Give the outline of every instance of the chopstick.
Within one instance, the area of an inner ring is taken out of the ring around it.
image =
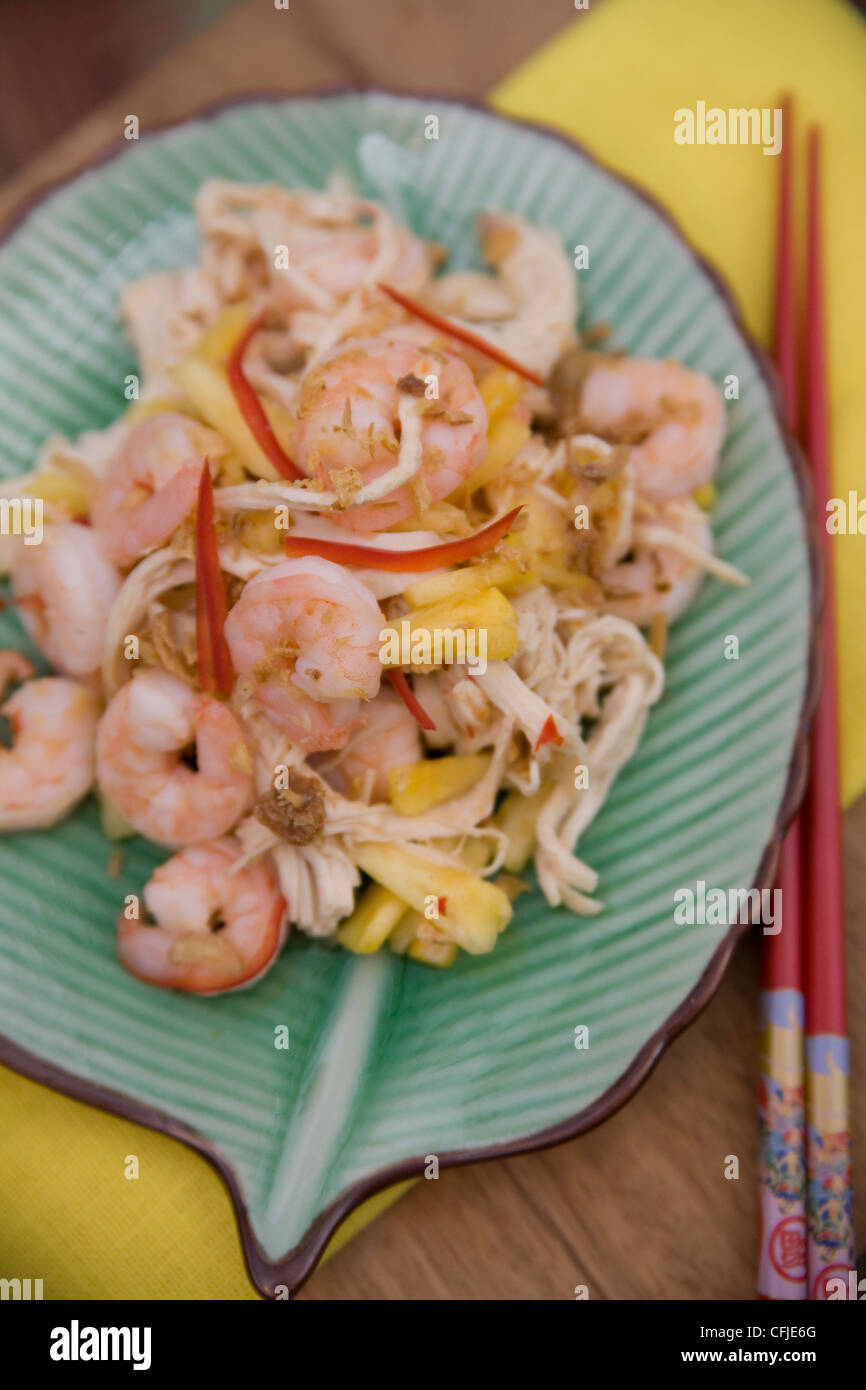
[[[829,534],[822,524],[826,574],[826,594],[822,622],[824,646],[824,685],[812,733],[810,775],[803,822],[809,860],[804,864],[805,908],[807,1182],[808,1254],[810,1297],[821,1300],[831,1295],[857,1298],[855,1273],[852,1287],[848,1275],[855,1267],[848,1088],[849,1052],[845,990],[845,949],[838,749],[837,686],[833,564]],[[806,349],[806,402],[805,445],[812,467],[818,515],[823,519],[831,492],[830,442],[824,313],[820,130],[812,126],[808,135],[807,182]],[[838,1280],[843,1278],[848,1291],[840,1294]]]
[[[780,856],[779,883],[782,889],[783,927],[779,935],[765,937],[761,994],[762,1046],[760,1110],[761,1239],[758,1296],[773,1299],[856,1298],[854,1247],[848,1107],[848,1047],[845,996],[845,957],[839,781],[834,602],[829,534],[821,524],[828,577],[822,623],[825,669],[824,685],[811,741],[810,780],[802,811],[791,827]],[[808,135],[805,417],[802,439],[812,466],[816,507],[822,524],[831,487],[821,227],[820,133],[813,127]],[[799,424],[792,198],[793,103],[786,99],[783,106],[783,144],[780,173],[774,346],[786,419],[793,432]],[[805,1072],[806,1125],[802,1104]]]
[[[759,1153],[760,1213],[758,1297],[776,1300],[801,1300],[807,1298],[807,1269],[803,1030],[805,1013],[803,989],[801,861],[802,857],[802,829],[799,814],[792,824],[782,847],[777,884],[781,891],[782,931],[763,938],[760,1007]],[[793,235],[793,104],[787,97],[782,102],[782,142],[777,225],[774,346],[785,420],[793,434],[799,426],[795,274]]]

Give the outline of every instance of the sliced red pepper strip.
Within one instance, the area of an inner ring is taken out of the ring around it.
[[[220,566],[214,515],[213,487],[207,459],[204,464],[199,486],[196,522],[196,639],[200,682],[204,692],[226,697],[231,693],[234,677],[229,650],[224,634],[227,611],[225,588]]]
[[[243,358],[250,341],[263,326],[266,317],[263,312],[253,320],[239,337],[226,363],[227,378],[236,402],[246,423],[262,450],[281,476],[289,480],[298,480],[305,476],[287,455],[278,441],[257,393],[246,377],[243,368]]]
[[[408,312],[427,322],[433,327],[466,344],[509,369],[535,385],[544,386],[544,378],[533,372],[480,336],[423,305],[417,301],[388,285],[378,281],[379,289]]]
[[[414,695],[403,671],[395,666],[387,670],[386,674],[392,686],[420,727],[430,731],[435,730],[436,726]]]
[[[284,543],[286,554],[291,557],[313,556],[343,564],[398,573],[412,573],[429,571],[471,559],[491,549],[510,529],[522,507],[518,506],[470,536],[431,546],[405,551],[399,551],[347,542],[288,536]]]
[[[553,743],[557,746],[561,745],[563,741],[563,737],[559,731],[552,715],[547,718],[541,730],[535,746],[534,752],[549,743]]]

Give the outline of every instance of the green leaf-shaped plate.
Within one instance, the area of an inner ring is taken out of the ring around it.
[[[114,957],[114,924],[124,893],[140,891],[160,855],[142,840],[129,841],[121,878],[106,875],[109,850],[92,801],[57,830],[0,839],[0,1057],[29,1076],[183,1138],[211,1157],[232,1188],[252,1276],[264,1292],[305,1279],[337,1224],[365,1195],[419,1170],[430,1153],[444,1165],[517,1152],[573,1136],[608,1114],[635,1090],[670,1039],[712,994],[734,945],[737,928],[674,925],[673,893],[699,879],[723,888],[770,882],[782,827],[794,809],[802,778],[805,711],[810,704],[814,550],[804,518],[799,468],[779,424],[765,369],[721,286],[656,207],[577,148],[554,134],[449,100],[346,92],[318,97],[242,102],[129,145],[41,200],[8,236],[0,254],[0,455],[6,475],[26,470],[46,434],[104,426],[122,411],[124,376],[136,367],[117,314],[120,287],[147,271],[190,263],[197,253],[192,196],[207,176],[318,187],[338,168],[410,220],[418,233],[449,246],[454,266],[476,261],[475,214],[487,206],[508,208],[559,230],[565,247],[587,244],[592,267],[582,274],[582,322],[608,320],[629,352],[680,359],[715,378],[738,377],[740,398],[731,401],[714,527],[721,554],[752,576],[746,591],[709,580],[670,638],[666,695],[652,714],[641,746],[580,848],[600,874],[605,911],[592,920],[549,909],[538,892],[518,900],[514,922],[491,957],[462,957],[450,972],[435,972],[388,955],[359,960],[296,936],[273,972],[250,992],[208,1001],[150,989],[123,973]],[[24,645],[17,619],[8,611],[0,623],[2,645]],[[290,1028],[290,1050],[275,1049],[274,1029]],[[589,1026],[589,1049],[575,1049],[574,1028]],[[725,660],[724,638],[739,638],[739,660]],[[428,114],[439,116],[438,140],[424,138]]]

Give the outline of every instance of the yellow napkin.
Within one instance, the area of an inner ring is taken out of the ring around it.
[[[843,0],[761,0],[654,0],[651,6],[636,0],[590,0],[592,9],[499,87],[492,99],[504,111],[548,122],[579,137],[600,157],[646,186],[672,211],[694,242],[718,264],[739,297],[749,325],[766,342],[770,317],[777,161],[750,147],[680,146],[673,142],[673,112],[679,108],[772,106],[782,89],[794,93],[801,121],[820,120],[826,136],[826,229],[836,488],[841,497],[858,485],[858,470],[866,456],[866,343],[858,332],[857,309],[864,301],[866,270],[859,242],[866,219],[864,164],[866,25]],[[183,1145],[60,1096],[0,1068],[0,1277],[43,1278],[45,1298],[240,1299],[257,1297],[245,1273],[229,1197],[213,1168]],[[866,604],[863,540],[841,535],[834,544],[839,592],[844,793],[848,802],[866,786],[866,721],[857,719],[856,692],[866,689],[866,652],[858,634],[858,616]],[[363,1206],[338,1234],[344,1241],[399,1195],[405,1184]],[[138,1155],[141,1178],[130,1182],[122,1175],[126,1154]]]
[[[165,1136],[55,1093],[0,1067],[0,1277],[42,1279],[44,1299],[239,1300],[259,1297],[246,1273],[237,1226],[226,1186],[211,1165],[188,1147]],[[403,1182],[372,1198],[343,1224],[326,1252],[330,1255],[401,1195],[410,1184]],[[125,1178],[126,1159],[133,1154],[139,1159],[139,1178]]]

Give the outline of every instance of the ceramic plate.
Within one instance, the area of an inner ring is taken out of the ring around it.
[[[38,202],[8,235],[0,253],[0,457],[5,475],[26,471],[46,434],[104,426],[122,411],[124,376],[136,367],[117,314],[121,286],[146,272],[190,263],[197,253],[192,203],[198,183],[210,176],[318,187],[337,169],[406,218],[420,235],[448,245],[453,267],[476,264],[475,214],[492,205],[557,228],[565,246],[588,245],[591,265],[581,276],[581,322],[607,320],[629,353],[675,357],[721,381],[736,376],[713,524],[720,553],[752,577],[747,591],[709,580],[670,638],[665,697],[651,714],[644,739],[580,848],[600,874],[604,913],[588,920],[549,908],[537,892],[518,899],[514,921],[491,957],[462,957],[443,973],[383,954],[361,960],[297,936],[266,980],[251,991],[210,1001],[153,990],[124,974],[114,958],[114,924],[124,893],[139,892],[161,855],[141,839],[128,842],[120,878],[106,875],[110,850],[91,801],[57,830],[0,839],[0,1057],[50,1085],[185,1139],[213,1159],[232,1189],[251,1273],[262,1292],[302,1283],[342,1218],[367,1195],[422,1168],[426,1154],[447,1165],[518,1152],[574,1136],[608,1114],[635,1090],[663,1049],[713,993],[733,947],[738,928],[675,925],[672,908],[677,887],[770,885],[781,831],[800,795],[804,721],[810,702],[814,548],[804,521],[801,469],[780,427],[765,369],[721,286],[656,206],[556,134],[450,100],[367,92],[238,103],[128,145]],[[0,619],[1,644],[25,645],[13,611]],[[290,1051],[274,1049],[274,1029],[289,1026]],[[576,1026],[589,1027],[589,1048],[575,1048]],[[724,656],[729,636],[739,639],[739,659]],[[438,139],[426,139],[431,113],[439,117]]]

